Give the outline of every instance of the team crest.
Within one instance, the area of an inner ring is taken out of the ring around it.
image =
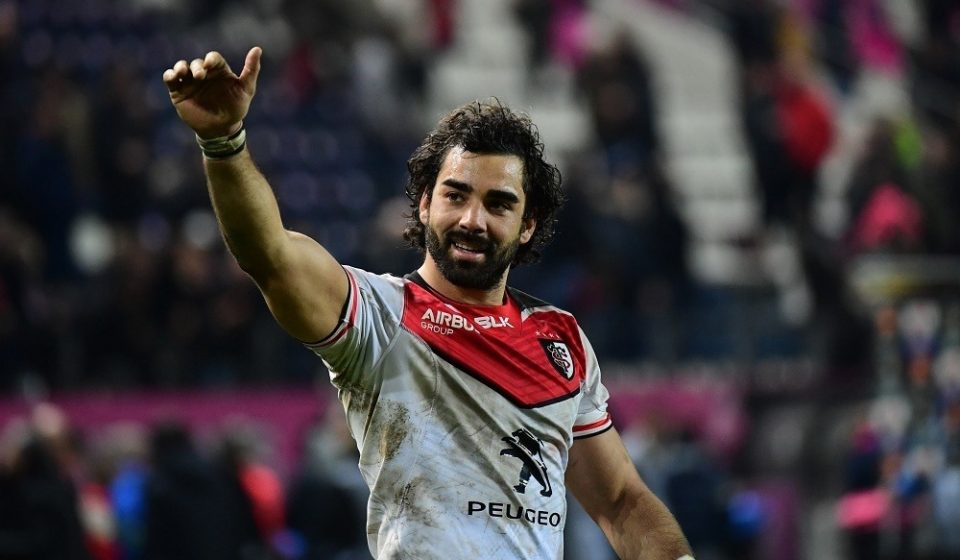
[[[560,341],[540,339],[540,342],[552,366],[562,375],[567,379],[572,379],[574,372],[574,364],[572,356],[568,347],[565,343]]]

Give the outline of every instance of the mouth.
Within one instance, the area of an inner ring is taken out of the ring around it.
[[[477,254],[485,254],[485,248],[476,247],[460,242],[455,242],[451,245],[459,251],[468,253]]]
[[[455,257],[462,260],[473,261],[477,261],[481,260],[485,257],[489,247],[489,244],[481,240],[473,240],[458,239],[450,241],[450,247]]]

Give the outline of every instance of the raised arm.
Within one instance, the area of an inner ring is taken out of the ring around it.
[[[248,52],[241,75],[236,75],[218,52],[209,52],[203,59],[181,60],[162,74],[178,116],[209,146],[219,147],[209,152],[215,157],[203,156],[210,198],[226,243],[239,264],[256,282],[275,318],[290,335],[305,342],[313,342],[321,339],[334,330],[347,295],[348,283],[343,269],[325,249],[309,237],[284,228],[275,196],[265,178],[256,167],[245,145],[238,145],[237,139],[244,139],[243,122],[255,93],[262,52],[258,46]],[[240,151],[234,154],[222,148],[236,145]]]
[[[689,557],[692,553],[678,524],[666,507],[645,485],[629,457],[617,432],[610,430],[602,434],[576,441],[572,447],[566,475],[567,486],[594,521],[599,525],[619,557],[624,560],[676,560]]]

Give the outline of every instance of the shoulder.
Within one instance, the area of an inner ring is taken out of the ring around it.
[[[350,281],[351,289],[351,295],[348,299],[347,306],[351,305],[355,301],[361,305],[373,309],[378,309],[391,315],[398,316],[403,308],[405,279],[389,274],[378,274],[354,267],[345,265],[343,267]]]
[[[515,288],[509,287],[507,289],[510,297],[517,303],[523,316],[527,317],[533,314],[552,314],[565,321],[569,321],[576,323],[574,316],[569,312],[541,299]]]
[[[344,264],[343,268],[361,290],[368,289],[375,291],[386,290],[402,290],[405,283],[405,279],[389,274],[379,274]]]
[[[511,298],[515,301],[519,308],[522,322],[531,321],[540,325],[548,325],[553,329],[558,329],[566,333],[573,338],[585,338],[585,335],[575,317],[572,313],[553,304],[514,288],[508,286],[508,292]]]
[[[508,287],[509,295],[517,304],[520,309],[521,320],[525,322],[531,322],[536,325],[538,329],[543,328],[545,332],[554,332],[564,339],[573,342],[575,346],[584,348],[589,354],[592,350],[587,336],[572,313],[553,304],[514,288]]]

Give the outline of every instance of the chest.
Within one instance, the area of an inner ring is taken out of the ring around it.
[[[537,408],[572,398],[579,394],[586,370],[583,348],[576,325],[560,313],[526,313],[517,306],[508,305],[493,307],[459,306],[444,302],[429,294],[411,290],[406,297],[402,319],[403,327],[411,334],[425,343],[436,357],[492,389],[518,407],[526,409]]]

